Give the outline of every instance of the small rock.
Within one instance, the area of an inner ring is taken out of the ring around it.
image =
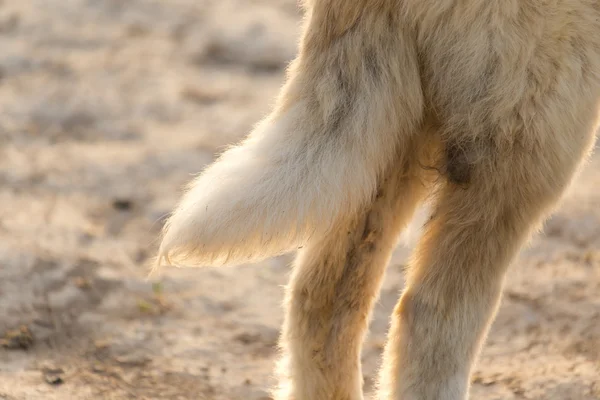
[[[234,337],[234,340],[241,342],[243,344],[247,345],[258,342],[262,339],[260,334],[253,334],[245,332],[240,334],[239,334]]]
[[[127,199],[115,199],[112,204],[114,209],[121,211],[129,211],[133,207],[133,203],[131,200]]]
[[[98,340],[94,342],[95,350],[94,355],[95,353],[96,358],[100,360],[105,360],[110,356],[111,352],[111,344],[106,340]]]
[[[50,374],[45,374],[45,379],[48,384],[55,385],[59,385],[65,382],[62,376],[58,374],[52,374],[48,373]]]
[[[106,349],[109,347],[110,347],[110,342],[106,340],[97,340],[94,342],[94,346],[95,346],[97,350],[101,350]]]
[[[385,348],[386,343],[385,339],[375,339],[370,342],[370,346],[374,349],[381,351]]]
[[[204,88],[194,87],[185,87],[181,92],[181,97],[186,101],[200,105],[207,105],[212,104],[219,101],[222,97],[219,93],[214,91],[208,90]]]
[[[92,365],[91,370],[94,373],[98,374],[102,374],[106,373],[106,368],[104,365],[96,363],[97,364]]]
[[[62,368],[52,365],[48,365],[43,368],[44,378],[47,383],[53,385],[59,385],[64,383],[64,371]]]
[[[128,354],[116,357],[115,359],[119,364],[129,366],[143,366],[149,363],[152,360],[148,356],[141,354],[137,354]]]
[[[74,285],[78,288],[84,290],[82,289],[87,289],[91,288],[91,283],[88,278],[82,277],[75,277],[73,280]]]
[[[0,346],[4,348],[13,350],[18,349],[27,350],[32,346],[34,341],[33,336],[27,326],[22,326],[16,330],[7,331],[4,336],[4,338],[0,339]]]

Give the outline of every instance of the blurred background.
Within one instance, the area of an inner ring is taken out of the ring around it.
[[[301,14],[294,0],[0,0],[0,399],[148,399],[267,400],[282,315],[281,300],[293,254],[255,265],[220,269],[166,270],[162,276],[148,278],[147,263],[156,250],[158,235],[164,219],[179,198],[182,187],[226,146],[242,138],[269,110],[283,80],[285,66],[295,55]],[[505,298],[473,378],[473,399],[600,399],[600,158],[595,156],[571,188],[561,208],[514,264],[507,278]],[[400,245],[391,263],[364,350],[365,389],[371,391],[392,308],[403,285],[402,268],[419,227],[417,219],[407,242]]]

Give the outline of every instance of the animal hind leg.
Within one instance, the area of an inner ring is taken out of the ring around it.
[[[451,176],[438,190],[431,220],[426,224],[423,236],[410,263],[405,290],[393,313],[390,331],[384,354],[378,399],[383,400],[462,400],[467,398],[470,372],[498,305],[506,269],[528,237],[555,205],[593,142],[594,113],[589,106],[570,114],[576,117],[569,120],[567,115],[562,116],[567,122],[538,120],[532,127],[543,129],[521,132],[531,142],[519,144],[505,153],[492,149],[476,163],[468,166],[468,184]]]
[[[405,167],[396,163],[380,187],[376,198],[358,214],[339,221],[327,236],[314,238],[299,254],[286,294],[286,315],[281,340],[283,355],[280,365],[280,384],[274,397],[278,400],[359,400],[363,398],[360,358],[362,342],[366,332],[372,307],[379,293],[381,281],[400,232],[412,215],[426,188],[425,184],[412,172],[407,172]]]

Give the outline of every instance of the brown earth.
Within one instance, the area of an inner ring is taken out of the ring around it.
[[[253,0],[0,0],[0,293],[0,399],[267,399],[279,326],[282,321],[282,287],[290,273],[291,254],[256,265],[221,269],[167,270],[159,280],[147,279],[147,261],[154,253],[161,222],[180,196],[180,188],[226,145],[239,139],[267,112],[283,80],[284,65],[294,56],[300,16],[294,0]],[[600,157],[595,157],[571,188],[561,208],[515,263],[507,277],[506,294],[473,379],[473,399],[525,399],[582,400],[600,399]],[[411,246],[401,244],[391,264],[364,351],[366,389],[371,389],[387,327],[388,316],[402,286],[401,267]]]

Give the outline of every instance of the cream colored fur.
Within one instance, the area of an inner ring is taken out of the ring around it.
[[[280,384],[274,393],[276,400],[362,400],[360,352],[372,307],[393,247],[417,206],[427,198],[433,207],[407,271],[406,287],[393,314],[381,371],[377,398],[381,400],[464,400],[468,397],[469,375],[498,305],[506,269],[530,235],[551,212],[593,146],[600,105],[600,3],[596,0],[314,0],[305,2],[306,18],[298,56],[289,68],[287,81],[273,111],[241,144],[228,150],[193,182],[166,225],[157,264],[218,265],[255,261],[301,247],[286,295],[286,317],[281,340]]]

